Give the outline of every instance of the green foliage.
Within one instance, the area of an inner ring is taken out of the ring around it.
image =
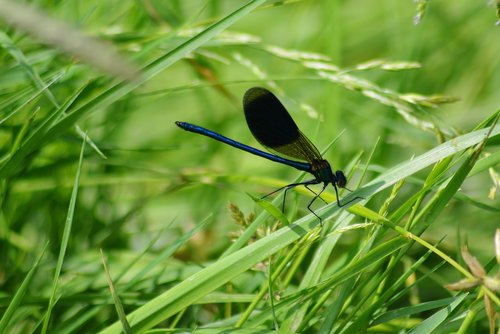
[[[500,61],[494,8],[475,1],[402,3],[393,1],[364,2],[312,1],[135,1],[37,2],[38,10],[12,1],[0,0],[0,107],[0,249],[0,333],[112,333],[148,331],[214,333],[282,333],[439,332],[483,333],[495,329],[494,310],[500,307],[494,237],[500,210],[498,198],[500,151],[499,101]],[[310,176],[178,129],[173,121],[193,122],[258,148],[245,125],[240,99],[247,88],[260,85],[271,89],[286,106],[304,133],[322,150],[335,169],[343,169],[353,192],[341,191],[341,202],[360,197],[341,209],[331,188],[313,205],[323,224],[305,208],[313,195],[302,187],[288,193],[284,214],[281,210],[283,195],[261,199],[268,192]]]

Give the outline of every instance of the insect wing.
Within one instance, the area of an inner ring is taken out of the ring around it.
[[[251,132],[258,142],[271,152],[281,156],[289,157],[309,162],[313,162],[322,159],[321,155],[317,149],[298,128],[296,124],[288,112],[275,95],[264,88],[259,87],[255,87],[248,90],[245,94],[243,99],[244,111],[247,123]]]

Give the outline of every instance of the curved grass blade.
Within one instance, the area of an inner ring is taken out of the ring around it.
[[[434,332],[434,330],[448,319],[450,314],[452,313],[455,308],[459,306],[468,294],[469,293],[463,293],[454,297],[453,301],[445,306],[439,311],[434,314],[430,317],[425,320],[411,331],[408,333],[415,334],[425,334]]]
[[[47,333],[49,323],[52,310],[54,306],[57,295],[57,289],[60,275],[68,244],[73,222],[73,218],[79,186],[80,177],[83,160],[85,146],[86,140],[83,140],[82,148],[81,148],[77,171],[75,176],[74,185],[70,201],[62,238],[60,250],[54,276],[52,290],[50,295],[49,304],[45,315],[41,332],[43,334]]]
[[[258,198],[247,193],[247,195],[251,197],[253,201],[259,205],[261,207],[268,212],[275,218],[280,221],[281,221],[282,224],[286,226],[290,225],[290,223],[284,213],[271,203],[262,199]]]
[[[107,261],[105,257],[104,252],[100,248],[101,258],[104,268],[109,288],[111,292],[116,311],[122,324],[122,327],[125,334],[132,334],[130,326],[126,318],[125,312],[120,298],[117,292],[115,283],[114,283],[108,268]]]

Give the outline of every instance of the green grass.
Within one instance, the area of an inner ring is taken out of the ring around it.
[[[41,12],[11,6],[13,2],[0,1],[0,107],[0,170],[1,192],[0,233],[0,333],[135,333],[139,332],[254,333],[403,333],[483,333],[499,330],[492,315],[500,306],[494,238],[500,215],[499,200],[495,197],[499,184],[500,46],[494,8],[482,2],[460,0],[452,5],[442,2],[253,1],[37,2]],[[323,224],[306,209],[312,194],[300,186],[288,194],[285,213],[280,211],[283,194],[261,200],[261,196],[287,184],[311,177],[175,127],[176,120],[198,124],[250,145],[259,147],[245,125],[241,103],[242,94],[252,86],[266,86],[280,98],[301,128],[336,169],[344,170],[353,192],[341,191],[341,201],[363,197],[339,209],[331,187],[313,205]]]

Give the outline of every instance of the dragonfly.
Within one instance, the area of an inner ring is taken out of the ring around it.
[[[176,121],[177,126],[187,131],[203,135],[255,155],[275,162],[280,163],[311,174],[314,178],[306,181],[289,184],[266,195],[263,198],[285,189],[282,207],[283,212],[287,191],[301,185],[305,187],[315,195],[307,206],[308,210],[322,222],[322,219],[310,208],[318,197],[325,202],[320,196],[330,183],[333,187],[336,195],[336,202],[339,207],[344,206],[361,197],[356,197],[341,205],[339,198],[338,188],[346,188],[347,180],[342,170],[333,171],[329,162],[323,157],[315,146],[300,130],[284,106],[274,94],[265,88],[259,87],[254,87],[247,90],[243,98],[243,108],[247,124],[252,134],[259,143],[270,152],[266,152],[239,142],[203,127],[186,122]],[[321,191],[315,192],[308,186],[323,184]]]

